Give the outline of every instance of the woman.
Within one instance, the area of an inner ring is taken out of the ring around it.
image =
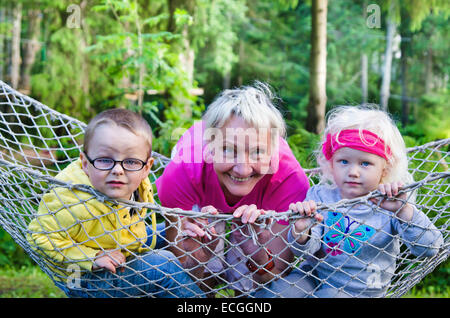
[[[270,210],[281,212],[288,211],[290,203],[304,200],[309,184],[307,177],[284,139],[285,125],[281,114],[272,102],[273,96],[266,84],[256,83],[255,85],[224,91],[208,108],[201,121],[196,123],[180,138],[172,155],[172,160],[156,183],[159,198],[163,206],[213,214],[230,213],[241,222],[233,225],[229,240],[234,247],[223,256],[223,240],[212,239],[211,235],[226,231],[223,222],[215,222],[208,233],[206,226],[209,221],[182,217],[181,222],[182,233],[178,233],[175,227],[167,229],[168,240],[180,242],[172,251],[181,258],[184,267],[192,269],[192,273],[205,282],[208,275],[224,273],[219,279],[238,291],[257,297],[270,297],[275,296],[298,297],[300,292],[288,282],[296,282],[302,275],[295,271],[285,277],[291,270],[290,265],[294,258],[286,243],[288,221],[274,222],[270,229],[262,229],[254,224],[258,217]],[[248,237],[248,226],[235,230],[237,226],[249,223],[257,232],[259,247]],[[255,282],[265,285],[257,290]],[[206,268],[198,265],[207,263]],[[184,240],[179,239],[184,234]]]

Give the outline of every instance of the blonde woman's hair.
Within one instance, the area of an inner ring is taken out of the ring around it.
[[[85,131],[84,138],[83,150],[86,154],[89,148],[89,145],[96,128],[105,124],[114,124],[124,128],[136,135],[144,137],[149,147],[149,156],[151,156],[152,150],[152,137],[153,137],[151,128],[147,121],[140,115],[130,110],[119,108],[103,111],[93,118],[89,123]]]
[[[282,114],[274,104],[273,102],[276,98],[267,84],[256,81],[254,85],[250,86],[243,86],[239,88],[224,90],[210,105],[202,118],[206,128],[221,128],[230,117],[235,116],[242,118],[245,122],[257,129],[260,128],[275,129],[280,137],[284,138],[286,134],[286,129]]]
[[[337,106],[327,113],[326,118],[326,127],[322,136],[319,146],[315,152],[316,156],[317,162],[321,169],[321,183],[328,183],[335,184],[331,172],[331,167],[330,163],[325,157],[322,151],[322,145],[326,140],[328,134],[335,134],[347,129],[359,129],[362,136],[362,130],[367,130],[379,136],[391,150],[392,154],[387,161],[387,172],[381,181],[383,183],[388,183],[400,181],[406,184],[413,182],[413,178],[408,169],[408,162],[405,144],[403,139],[395,123],[389,114],[379,109],[376,105],[368,104],[357,106]]]

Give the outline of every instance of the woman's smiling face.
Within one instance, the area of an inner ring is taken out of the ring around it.
[[[219,130],[219,134],[222,138],[217,138],[213,141],[215,150],[213,166],[228,204],[233,205],[238,202],[241,198],[249,194],[255,186],[269,171],[271,156],[271,137],[269,129],[256,129],[245,122],[242,118],[235,116],[231,116]]]

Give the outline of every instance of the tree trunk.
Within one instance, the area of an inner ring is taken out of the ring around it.
[[[31,87],[31,70],[33,65],[35,61],[36,55],[39,50],[41,46],[39,39],[41,33],[40,30],[42,18],[42,13],[37,9],[30,9],[27,14],[28,24],[28,41],[24,44],[25,48],[24,57],[20,82],[20,86],[21,90],[26,92],[30,91]]]
[[[183,40],[182,39],[183,48],[182,52],[180,54],[180,61],[182,64],[187,76],[189,83],[192,88],[193,84],[194,72],[194,67],[195,53],[190,44],[188,31],[188,27],[186,24],[183,28],[182,34]]]
[[[11,82],[11,86],[16,89],[18,88],[20,73],[21,58],[20,51],[21,29],[22,8],[22,4],[19,3],[14,6],[13,11],[13,28],[12,33],[11,56],[11,71],[10,76]]]
[[[364,104],[368,102],[368,57],[366,53],[361,54],[361,85],[362,99],[362,103]]]
[[[361,84],[362,104],[363,104],[367,103],[368,99],[368,57],[367,55],[364,51],[361,56]],[[367,18],[367,0],[365,0],[363,6],[363,16],[365,22]]]
[[[384,61],[382,75],[382,82],[380,92],[380,103],[381,107],[384,111],[388,111],[388,104],[390,92],[391,73],[392,65],[393,43],[394,37],[396,30],[396,26],[393,20],[388,15],[387,20],[386,43],[386,48],[384,57]]]
[[[183,49],[179,56],[181,64],[182,64],[187,76],[188,80],[189,90],[191,90],[193,86],[194,70],[195,51],[191,47],[189,39],[188,27],[186,24],[183,28],[182,35],[183,39],[182,41],[183,45]],[[184,114],[185,118],[192,118],[192,101],[183,97],[179,98],[183,100],[184,106]]]
[[[88,45],[88,41],[87,37],[89,36],[89,31],[87,23],[82,23],[80,22],[81,26],[80,31],[80,46],[79,50],[81,57],[81,76],[80,78],[81,82],[81,86],[83,93],[84,108],[91,113],[92,111],[90,103],[90,96],[89,92],[90,88],[89,67],[89,58],[85,52],[85,50]],[[81,17],[85,16],[86,8],[87,4],[87,0],[83,0],[80,4],[81,12]]]
[[[427,94],[431,92],[433,85],[432,80],[433,82],[433,50],[430,48],[428,48],[425,63],[425,94]]]
[[[189,37],[189,29],[188,25],[184,25],[182,32],[182,42],[183,50],[179,55],[179,59],[186,73],[189,82],[189,86],[188,90],[191,91],[193,86],[194,70],[195,53],[193,48],[191,47]],[[168,25],[167,30],[172,33],[176,33],[175,13],[177,8],[181,8],[185,9],[188,13],[193,15],[195,8],[195,1],[173,0],[168,0],[168,6],[169,14]],[[188,99],[183,96],[174,97],[184,104],[184,112],[183,117],[188,119],[192,117],[192,108],[193,104],[191,100]]]
[[[402,126],[404,127],[408,124],[409,110],[409,100],[407,86],[408,88],[408,57],[409,45],[411,38],[411,34],[409,31],[409,23],[408,16],[403,8],[402,12],[400,29],[401,41],[400,45],[401,55],[401,82],[402,96],[401,100],[402,106],[402,113],[401,118]]]
[[[238,86],[242,86],[243,84],[243,74],[242,76],[243,70],[243,66],[245,62],[244,41],[241,38],[239,41],[239,69],[237,78],[237,82]]]
[[[4,44],[5,38],[2,36],[0,36],[0,58],[2,62],[0,62],[0,79],[4,79],[4,68],[6,63],[6,58],[4,50],[5,48]],[[0,8],[0,23],[4,23],[5,21],[5,13],[6,9],[4,8]]]
[[[306,125],[306,129],[311,132],[320,133],[324,130],[325,125],[326,91],[326,75],[327,35],[327,10],[328,0],[312,0],[312,20],[311,41],[310,64],[310,78],[309,101],[307,109],[308,113]]]
[[[119,88],[123,89],[125,94],[125,98],[129,101],[134,101],[137,99],[137,95],[133,94],[132,89],[132,85],[129,72],[125,70],[119,85]],[[127,36],[124,41],[124,49],[126,49],[126,52],[123,57],[123,64],[134,54],[132,48],[132,42],[131,37]],[[123,26],[124,24],[124,32],[130,32],[129,21],[124,21]],[[120,108],[126,108],[126,102],[120,102],[118,106]]]

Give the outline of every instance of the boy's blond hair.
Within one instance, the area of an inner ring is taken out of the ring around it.
[[[151,128],[147,121],[140,115],[130,110],[119,108],[111,109],[101,112],[90,121],[85,131],[83,150],[86,154],[89,148],[89,144],[97,127],[104,124],[114,124],[130,131],[134,134],[145,138],[149,147],[149,156],[151,156],[152,150],[152,138],[153,136]]]

